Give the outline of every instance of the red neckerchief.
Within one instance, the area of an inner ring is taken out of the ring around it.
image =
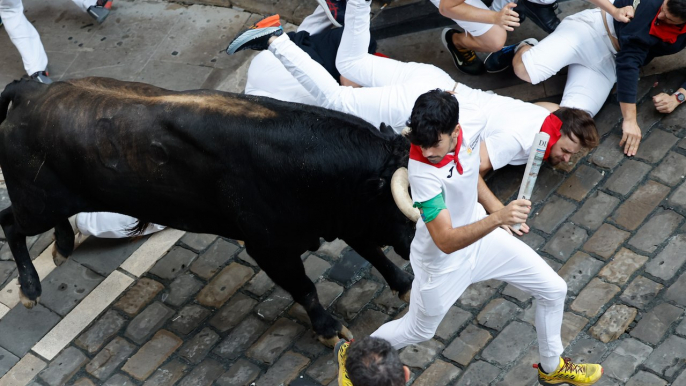
[[[438,163],[436,164],[431,163],[427,158],[422,155],[422,152],[420,147],[416,145],[412,144],[410,151],[410,159],[434,166],[434,167],[441,168],[449,163],[453,161],[455,162],[457,171],[461,176],[463,173],[463,169],[459,161],[458,156],[463,140],[463,136],[462,129],[460,129],[458,136],[457,144],[454,153],[454,155],[448,154]]]
[[[541,128],[540,132],[548,133],[550,137],[544,156],[544,160],[547,160],[550,154],[552,148],[555,143],[560,139],[561,135],[560,129],[562,125],[562,121],[558,117],[551,113],[544,121]],[[532,151],[535,149],[531,149]]]
[[[650,29],[649,34],[658,38],[667,43],[674,44],[679,36],[680,35],[686,33],[686,24],[680,26],[669,24],[664,22],[660,22],[657,18],[660,12],[659,10],[658,13],[655,17],[651,25]]]

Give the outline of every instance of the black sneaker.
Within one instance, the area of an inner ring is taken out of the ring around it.
[[[94,19],[95,19],[97,23],[101,23],[108,17],[112,4],[112,0],[98,0],[95,5],[92,6],[87,9],[87,13]]]
[[[247,29],[241,32],[230,44],[225,51],[230,55],[234,53],[245,49],[262,50],[267,50],[269,43],[269,38],[273,36],[279,36],[283,34],[283,30],[281,25],[279,16],[278,14],[265,17]]]
[[[533,46],[539,42],[533,38],[528,38],[517,44],[506,46],[499,51],[489,54],[484,61],[486,72],[491,73],[497,73],[505,70],[511,67],[515,52],[517,47],[523,44],[527,44]]]
[[[441,40],[445,48],[448,50],[452,57],[455,65],[460,71],[470,75],[479,75],[484,73],[485,71],[484,63],[478,57],[474,51],[469,49],[459,49],[454,46],[452,39],[453,34],[461,32],[450,28],[446,28],[442,31]]]
[[[324,10],[327,16],[334,26],[338,27],[342,27],[344,23],[347,0],[317,0],[320,5]]]
[[[45,71],[38,71],[29,76],[29,80],[30,79],[39,83],[50,84],[54,82],[49,78],[49,74]]]
[[[560,19],[557,17],[556,12],[558,5],[557,1],[551,4],[536,4],[526,0],[520,0],[517,7],[519,9],[520,19],[522,14],[528,16],[535,24],[548,33],[552,33],[560,23]]]

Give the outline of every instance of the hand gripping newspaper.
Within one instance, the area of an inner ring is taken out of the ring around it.
[[[544,157],[550,137],[548,133],[540,132],[535,136],[526,166],[523,178],[517,198],[530,200],[532,195],[533,189],[541,166],[543,162]],[[520,230],[521,224],[516,224],[511,227],[516,230]]]

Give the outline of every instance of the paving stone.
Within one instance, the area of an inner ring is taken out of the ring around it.
[[[603,224],[584,245],[583,249],[588,252],[593,253],[606,259],[610,258],[621,244],[629,237],[630,233],[619,229],[609,224]]]
[[[630,159],[628,159],[618,168],[614,171],[605,184],[606,189],[624,196],[630,193],[637,184],[644,179],[644,178],[652,168],[651,166],[642,162]]]
[[[131,379],[122,374],[116,374],[113,376],[105,382],[102,386],[135,386],[135,385]]]
[[[533,216],[530,215],[529,225],[533,228],[540,230],[549,234],[556,228],[565,221],[568,216],[575,211],[577,207],[574,203],[565,200],[557,196],[552,196],[539,212],[533,214]]]
[[[172,320],[171,324],[169,326],[169,330],[170,330],[181,335],[187,335],[197,328],[211,313],[210,311],[197,304],[190,304],[181,309],[178,313]]]
[[[123,263],[129,257],[149,238],[145,236],[137,238],[126,238],[114,239],[90,237],[80,244],[69,259],[73,260],[90,269],[102,276],[107,276]]]
[[[469,324],[450,344],[443,352],[443,356],[463,366],[467,366],[478,352],[482,350],[485,345],[491,340],[492,336],[488,331],[479,328],[472,324]]]
[[[309,334],[305,333],[296,342],[294,346],[297,351],[303,353],[309,357],[315,357],[319,356],[324,353],[331,354],[331,349],[325,346],[318,340],[314,334]]]
[[[19,361],[19,358],[8,351],[1,347],[0,348],[0,374],[4,375],[6,373]]]
[[[189,366],[178,360],[174,359],[156,370],[145,383],[144,386],[165,386],[174,384],[185,375]]]
[[[109,310],[88,330],[76,339],[75,345],[87,351],[91,355],[95,354],[107,341],[119,332],[126,322],[125,318],[113,310]]]
[[[501,365],[505,365],[511,363],[525,351],[531,343],[536,340],[536,334],[534,329],[530,324],[515,321],[509,324],[483,351],[481,356],[488,361],[497,363]]]
[[[614,304],[602,315],[598,321],[589,331],[593,337],[605,343],[618,339],[626,330],[636,317],[637,311],[635,308],[624,306],[626,305]]]
[[[577,201],[581,201],[588,193],[591,190],[604,178],[602,173],[586,165],[581,165],[561,184],[556,193]]]
[[[686,182],[684,182],[675,190],[668,200],[668,204],[671,206],[674,206],[681,209],[682,211],[686,211]]]
[[[385,322],[389,319],[389,316],[381,312],[375,310],[367,309],[359,314],[353,323],[349,326],[349,330],[353,333],[356,338],[360,338],[371,335],[376,330]]]
[[[670,210],[664,210],[658,209],[658,212],[651,216],[647,223],[643,225],[629,241],[629,245],[648,253],[653,253],[664,240],[668,239],[671,234],[675,231],[684,218],[684,217]]]
[[[311,255],[303,262],[306,274],[314,283],[331,267],[331,264],[324,260],[314,255]]]
[[[343,316],[346,320],[352,320],[366,304],[370,302],[371,300],[381,287],[379,283],[367,280],[360,280],[347,290],[338,301],[335,307],[337,312]]]
[[[620,297],[621,300],[640,309],[646,308],[644,307],[653,300],[658,293],[664,286],[642,276],[638,276],[628,286]]]
[[[664,296],[664,299],[668,301],[672,301],[683,306],[686,306],[686,298],[683,293],[686,293],[686,271],[671,285],[669,287]]]
[[[542,167],[537,178],[535,188],[531,198],[531,202],[536,203],[545,200],[566,177],[566,173],[560,173],[551,168],[546,167]]]
[[[74,347],[68,347],[56,357],[53,360],[44,370],[39,373],[39,378],[47,384],[51,386],[60,386],[73,377],[88,360],[88,359],[81,351]]]
[[[678,334],[682,335],[686,335],[686,319],[684,319],[679,325],[675,331]]]
[[[489,328],[501,331],[509,321],[516,317],[517,314],[522,311],[517,305],[502,298],[497,298],[488,303],[477,316],[477,320],[479,324]]]
[[[676,378],[672,384],[673,385],[686,385],[686,371],[683,371],[680,376]]]
[[[336,379],[338,370],[338,363],[336,358],[332,355],[325,355],[320,357],[306,370],[306,374],[320,384],[326,385]]]
[[[190,266],[190,271],[194,273],[198,276],[207,280],[214,276],[219,270],[223,266],[228,262],[239,249],[239,247],[222,239],[218,239],[215,243],[211,245],[209,249],[200,255]]]
[[[18,305],[10,310],[0,321],[0,346],[15,355],[21,358],[49,331],[60,321],[60,316],[53,312],[39,303],[31,309]],[[32,321],[28,324],[26,321]]]
[[[666,386],[667,382],[653,374],[644,371],[640,371],[630,378],[626,385],[627,386],[642,386],[646,385],[655,386]]]
[[[619,199],[618,199],[600,191],[597,191],[589,196],[589,197],[579,210],[569,219],[574,223],[578,224],[592,230],[596,230],[605,220],[619,204]]]
[[[618,165],[625,157],[623,153],[623,148],[618,147],[621,139],[618,135],[612,134],[602,141],[593,153],[590,159],[592,163],[600,167],[608,169],[612,169]]]
[[[72,386],[96,386],[90,379],[83,377],[85,378],[81,378],[75,381]]]
[[[657,374],[670,378],[674,376],[683,369],[683,364],[686,357],[686,339],[671,335],[651,353],[647,360],[644,362],[644,366]]]
[[[126,330],[125,336],[140,345],[146,341],[174,314],[174,310],[170,309],[159,302],[154,302],[146,308],[130,322]]]
[[[567,289],[569,294],[578,294],[581,289],[597,274],[599,270],[603,267],[604,263],[594,258],[583,252],[579,251],[557,272],[564,279],[567,284]]]
[[[519,165],[515,166],[511,165],[506,165],[506,166],[488,175],[486,181],[488,187],[499,200],[503,202],[506,202],[518,191],[520,183],[524,170],[524,165]]]
[[[146,278],[141,278],[126,292],[114,306],[130,316],[134,316],[154,298],[164,287],[162,284],[154,280]]]
[[[32,260],[33,260],[51,245],[54,240],[53,237],[53,232],[45,232],[37,237],[29,249],[29,254]],[[27,240],[28,243],[28,237]]]
[[[324,254],[323,255],[331,257],[333,259],[338,259],[343,251],[347,246],[347,245],[344,241],[339,239],[336,239],[331,242],[326,242],[322,243],[316,253]]]
[[[510,284],[508,284],[503,291],[502,294],[505,295],[512,297],[519,301],[520,303],[524,303],[528,301],[532,296],[529,294],[521,290]]]
[[[201,281],[197,279],[191,274],[182,274],[172,281],[168,288],[162,296],[163,302],[176,307],[180,306],[192,298],[204,285]]]
[[[266,374],[261,377],[256,383],[258,385],[269,385],[288,384],[295,379],[302,370],[309,364],[310,360],[302,355],[289,351],[284,354],[278,361],[267,370]]]
[[[246,349],[251,345],[267,330],[268,326],[267,324],[256,317],[252,316],[249,316],[238,325],[213,351],[213,353],[227,359],[232,360],[243,354]]]
[[[339,296],[343,293],[344,289],[337,284],[327,281],[321,281],[315,285],[320,303],[327,310]],[[304,323],[310,323],[309,317],[304,309],[301,305],[296,303],[289,309],[289,314]]]
[[[470,319],[472,319],[472,314],[455,306],[452,306],[442,320],[437,329],[435,335],[444,340],[447,341],[456,333],[465,326]]]
[[[631,330],[630,335],[650,344],[657,345],[662,339],[664,335],[674,322],[682,315],[684,310],[678,307],[665,303],[661,303],[654,307],[651,311],[644,315],[635,327]]]
[[[682,139],[678,144],[678,147],[682,149],[686,149],[686,139]]]
[[[206,234],[200,234],[187,232],[180,240],[180,242],[197,252],[203,251],[218,238],[216,235]]]
[[[619,225],[630,230],[635,230],[655,208],[669,194],[670,188],[666,186],[653,181],[649,181],[642,185],[630,196],[628,200],[624,201],[615,212],[613,216],[614,221]]]
[[[397,294],[394,293],[389,287],[385,287],[380,295],[373,300],[374,305],[375,304],[384,312],[391,315],[396,313],[407,304],[404,301],[400,300]]]
[[[598,273],[598,276],[606,280],[607,281],[621,285],[625,284],[632,275],[635,272],[643,266],[648,259],[648,257],[637,254],[625,248],[621,248],[615,255],[611,261]]]
[[[197,254],[187,249],[181,247],[175,246],[164,256],[156,263],[150,271],[150,273],[163,279],[172,280],[174,279],[186,271],[186,270],[197,256]]]
[[[362,275],[365,270],[370,266],[369,262],[359,255],[356,251],[350,249],[345,252],[341,258],[334,263],[328,274],[329,279],[340,283],[346,285],[351,282],[356,278]]]
[[[229,368],[230,369],[216,380],[216,385],[221,386],[249,385],[260,375],[260,368],[244,359],[240,359]]]
[[[178,354],[180,357],[185,359],[192,364],[197,364],[201,362],[219,340],[220,336],[211,329],[206,327],[192,338],[184,343]]]
[[[686,254],[682,252],[686,249],[686,234],[678,234],[670,239],[666,247],[654,258],[646,264],[646,272],[656,277],[666,280],[670,280],[676,273],[686,260]]]
[[[0,285],[2,285],[11,277],[16,276],[12,274],[16,271],[16,265],[14,261],[0,261]]]
[[[487,385],[494,381],[499,374],[500,369],[484,361],[478,361],[471,364],[462,375],[459,381],[456,385],[459,386],[466,386]]]
[[[669,152],[667,156],[651,174],[651,177],[669,186],[675,186],[680,183],[683,182],[686,177],[686,157],[676,152]]]
[[[230,264],[214,277],[210,283],[201,290],[197,297],[198,302],[203,305],[210,307],[219,308],[244,284],[255,274],[252,269],[234,262]]]
[[[68,260],[57,269],[54,269],[46,278],[41,281],[43,291],[41,296],[40,303],[63,317],[68,313],[100,283],[104,278],[96,273],[72,260]]]
[[[274,288],[275,284],[268,276],[265,271],[259,271],[248,283],[245,287],[247,291],[259,297],[261,297]]]
[[[611,299],[621,290],[618,286],[606,283],[596,278],[594,278],[579,294],[576,299],[572,302],[571,307],[572,310],[582,313],[589,317],[593,317],[597,315],[610,299]]]
[[[503,282],[495,280],[487,280],[470,285],[459,298],[458,301],[462,306],[480,308],[489,299],[493,296]]]
[[[229,300],[221,309],[216,312],[209,322],[214,328],[221,333],[225,332],[235,327],[247,315],[251,312],[253,308],[258,302],[244,294],[238,293]]]
[[[550,240],[543,249],[543,251],[548,253],[552,256],[562,261],[566,261],[571,256],[572,252],[578,248],[581,244],[585,242],[588,237],[587,231],[568,222],[561,227]]]
[[[254,259],[249,255],[245,249],[243,249],[238,255],[237,257],[244,262],[253,266],[258,266],[258,265]]]
[[[255,309],[256,314],[267,321],[273,321],[287,309],[293,302],[291,295],[280,287],[277,287],[265,300],[258,304],[258,305]]]
[[[159,366],[181,346],[182,340],[170,332],[165,330],[160,330],[154,335],[152,339],[142,346],[136,354],[130,358],[121,369],[136,379],[142,381],[149,377]]]
[[[655,163],[663,159],[672,146],[677,142],[678,138],[671,134],[665,131],[656,129],[651,132],[647,139],[642,140],[641,146],[640,146],[635,158],[644,160],[650,163]]]
[[[273,365],[278,357],[284,352],[305,329],[301,326],[285,318],[281,318],[274,323],[247,352],[246,355],[252,358],[263,362],[268,365]]]
[[[545,239],[541,236],[537,234],[530,231],[530,232],[519,237],[521,241],[522,241],[530,247],[535,251],[538,251],[540,247],[541,246],[545,243]]]
[[[410,345],[401,350],[399,357],[403,364],[411,368],[416,368],[425,369],[436,357],[443,350],[445,346],[441,343],[433,339],[428,341],[417,344]]]
[[[580,338],[568,347],[569,348],[565,351],[565,355],[573,359],[575,363],[599,363],[602,357],[604,357],[608,350],[607,345],[597,340],[589,338]]]
[[[86,367],[86,372],[99,379],[104,380],[108,379],[125,360],[128,359],[137,347],[121,337],[115,337],[112,341],[105,346],[88,364]]]
[[[626,382],[636,370],[646,359],[652,351],[651,347],[640,342],[634,339],[623,339],[611,354],[604,360],[602,364],[604,372],[604,377],[611,377]]]
[[[566,347],[575,339],[588,323],[587,319],[583,317],[570,312],[565,312],[563,318],[561,330],[561,334],[563,346]]]
[[[462,370],[451,364],[437,359],[433,364],[418,377],[412,384],[414,386],[428,386],[447,385],[452,383],[458,377]]]
[[[193,367],[192,371],[178,383],[178,386],[209,386],[226,371],[222,365],[222,364],[210,358],[207,358],[201,363]]]

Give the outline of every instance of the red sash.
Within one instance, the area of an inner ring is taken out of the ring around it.
[[[680,35],[686,33],[686,24],[679,26],[666,23],[661,21],[657,18],[660,12],[659,10],[658,13],[655,17],[651,25],[650,29],[649,34],[656,37],[667,43],[674,44],[679,36]]]
[[[457,144],[453,154],[447,154],[439,163],[435,164],[431,163],[427,158],[423,156],[421,149],[419,146],[412,144],[410,150],[410,159],[434,166],[434,167],[441,168],[451,162],[455,162],[457,171],[461,176],[463,173],[463,169],[458,159],[459,151],[461,147],[463,140],[463,136],[462,129],[460,129],[458,136]]]

